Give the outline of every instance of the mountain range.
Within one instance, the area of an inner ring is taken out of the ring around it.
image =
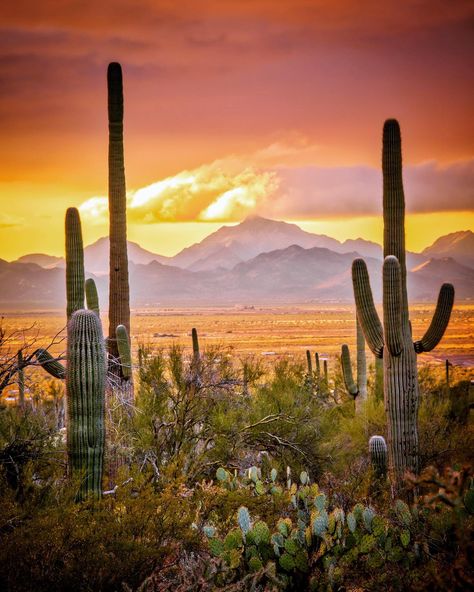
[[[382,249],[380,245],[360,238],[343,242],[327,236],[306,232],[294,224],[251,216],[236,226],[224,226],[198,243],[184,249],[172,258],[153,253],[132,242],[128,243],[129,268],[132,306],[139,307],[150,306],[271,303],[323,301],[353,301],[350,267],[354,258],[362,256],[368,264],[375,298],[380,300]],[[474,297],[474,232],[463,231],[441,237],[421,253],[407,253],[408,287],[411,298],[415,300],[435,300],[441,283],[448,281],[455,284],[457,299]],[[0,307],[27,307],[54,308],[64,306],[64,259],[42,254],[30,254],[10,263],[0,259]],[[107,303],[108,240],[106,236],[86,247],[84,253],[87,276],[96,279],[101,301]]]

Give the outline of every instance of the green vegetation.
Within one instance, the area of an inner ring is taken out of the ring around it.
[[[83,450],[85,462],[72,479],[65,479],[67,446],[48,397],[44,395],[33,412],[31,405],[0,410],[0,483],[1,507],[0,584],[7,590],[160,590],[336,590],[357,586],[365,590],[442,590],[465,589],[473,582],[468,562],[472,547],[474,481],[467,466],[472,460],[474,437],[472,422],[461,423],[452,415],[450,397],[446,394],[444,369],[422,368],[420,375],[420,407],[419,420],[421,476],[409,475],[405,485],[417,494],[412,505],[393,498],[380,461],[369,448],[367,433],[387,434],[384,409],[371,387],[360,414],[355,415],[352,399],[343,388],[340,374],[332,377],[336,388],[329,399],[308,393],[306,365],[280,361],[263,373],[247,361],[247,393],[242,393],[242,372],[231,350],[207,348],[200,352],[200,381],[194,379],[194,354],[175,346],[165,351],[153,351],[142,345],[136,375],[137,395],[133,414],[119,412],[117,399],[107,404],[107,438],[114,441],[114,455],[106,459],[102,500],[86,497],[77,503],[90,455]],[[71,318],[98,324],[95,313],[80,310]],[[463,383],[451,376],[452,389]]]

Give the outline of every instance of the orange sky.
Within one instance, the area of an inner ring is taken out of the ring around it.
[[[316,1],[298,0],[185,1],[119,0],[97,3],[66,0],[19,0],[0,4],[0,257],[10,259],[32,251],[63,254],[63,213],[69,205],[81,206],[86,242],[107,233],[101,199],[107,192],[106,66],[110,60],[121,61],[124,72],[127,187],[130,191],[129,236],[154,251],[169,255],[227,222],[236,222],[249,213],[302,222],[305,228],[343,238],[362,236],[380,240],[380,151],[382,123],[386,117],[398,117],[402,127],[408,221],[408,247],[420,250],[442,233],[474,227],[473,94],[473,3],[424,0],[397,2]]]

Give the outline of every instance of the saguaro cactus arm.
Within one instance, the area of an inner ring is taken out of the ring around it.
[[[448,325],[454,301],[454,288],[450,283],[446,283],[441,286],[435,311],[429,327],[422,339],[414,343],[416,353],[428,352],[435,348],[442,338]]]
[[[341,350],[341,363],[344,381],[344,382],[349,393],[355,398],[359,393],[358,387],[353,378],[351,362],[349,348],[347,344],[343,344]]]
[[[358,318],[361,325],[367,342],[372,352],[379,358],[383,357],[383,348],[384,344],[383,331],[381,323],[375,307],[367,269],[365,262],[361,259],[354,259],[352,266],[352,276],[355,300]]]
[[[96,313],[99,318],[100,316],[99,302],[97,288],[95,283],[92,278],[88,278],[85,283],[85,288],[87,307],[90,311],[91,310]]]
[[[308,370],[308,374],[311,376],[313,371],[312,365],[312,361],[311,354],[310,350],[306,350],[307,366]]]
[[[65,223],[66,276],[67,314],[68,320],[74,311],[84,308],[84,264],[83,245],[80,216],[77,208],[68,208],[66,212]]]
[[[42,348],[38,348],[34,353],[34,355],[41,366],[51,375],[55,378],[60,379],[64,379],[66,376],[66,371],[65,367],[46,350]]]
[[[131,352],[130,343],[127,331],[125,325],[119,325],[116,329],[116,336],[119,355],[120,361],[122,368],[122,376],[127,379],[132,378],[132,367]]]
[[[403,340],[401,316],[401,303],[402,299],[401,292],[401,279],[400,266],[396,257],[392,256],[387,256],[384,261],[383,268],[383,305],[384,327],[384,338],[385,344],[391,355],[397,357],[401,354],[403,347]]]

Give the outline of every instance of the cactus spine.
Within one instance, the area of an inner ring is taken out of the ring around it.
[[[416,354],[434,348],[441,338],[448,323],[454,298],[454,288],[449,284],[443,284],[433,319],[428,331],[420,341],[413,343],[409,324],[406,279],[404,215],[405,205],[402,176],[402,162],[400,128],[397,120],[387,120],[384,125],[382,162],[383,174],[384,259],[383,270],[383,328],[375,308],[366,265],[362,259],[357,259],[353,262],[352,273],[357,312],[367,343],[374,354],[383,359],[385,408],[387,412],[389,461],[393,494],[399,493],[402,488],[403,473],[407,470],[417,473],[419,468],[417,419],[419,399]]]
[[[90,495],[95,498],[101,497],[101,488],[105,439],[105,397],[106,375],[106,356],[101,324],[96,314],[87,310],[79,310],[72,314],[68,327],[68,334],[66,388],[68,419],[67,423],[68,435],[68,456],[72,475],[81,478],[81,484],[77,499],[82,499]]]
[[[130,317],[128,267],[126,228],[126,196],[123,143],[123,102],[122,71],[119,63],[110,63],[107,74],[108,90],[109,149],[108,155],[109,173],[109,229],[110,247],[109,308],[109,330],[108,347],[111,358],[110,371],[121,376],[121,366],[113,363],[119,356],[118,345],[116,339],[116,329],[118,325],[124,325],[128,335],[130,331]]]
[[[382,478],[386,476],[387,468],[387,446],[384,438],[378,435],[374,435],[369,440],[369,451],[371,464],[375,474],[378,478]]]
[[[88,278],[85,283],[85,289],[87,308],[92,311],[96,313],[96,314],[100,319],[100,314],[99,301],[97,289],[95,282],[92,278]]]
[[[83,245],[80,216],[77,208],[68,208],[66,212],[65,223],[66,275],[67,315],[68,321],[74,311],[79,310],[84,308],[84,264]]]

